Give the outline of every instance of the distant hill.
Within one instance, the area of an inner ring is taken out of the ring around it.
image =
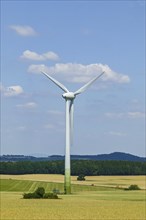
[[[71,155],[71,160],[97,160],[101,161],[105,160],[105,161],[109,160],[124,161],[136,161],[141,162],[146,161],[146,159],[145,157],[141,157],[137,156],[127,153],[118,152],[114,152],[114,153],[107,154],[93,155]],[[58,155],[53,155],[46,157],[36,157],[32,156],[16,155],[4,155],[0,156],[0,161],[5,161],[3,162],[12,161],[45,161],[60,160],[64,160],[64,156]]]
[[[105,154],[101,154],[96,156],[96,160],[113,160],[128,161],[146,161],[146,158],[144,157],[140,157],[127,153],[117,152],[113,152],[115,153]]]
[[[74,160],[112,160],[129,161],[146,161],[146,158],[144,157],[140,157],[127,153],[118,152],[114,152],[114,153],[107,154],[91,155],[71,155],[71,159]],[[49,157],[52,160],[59,160],[64,159],[64,156],[54,155],[53,155]]]

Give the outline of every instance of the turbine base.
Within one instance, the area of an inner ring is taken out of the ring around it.
[[[71,194],[71,180],[70,173],[70,169],[66,169],[68,170],[65,170],[64,184],[64,193],[67,194]]]

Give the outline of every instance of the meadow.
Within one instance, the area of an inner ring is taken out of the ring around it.
[[[1,175],[1,213],[0,220],[25,220],[38,219],[46,220],[44,219],[55,220],[76,220],[78,219],[93,220],[97,219],[102,220],[146,220],[146,212],[145,208],[146,202],[146,182],[145,176],[94,176],[86,177],[86,181],[77,181],[76,177],[72,177],[72,195],[59,195],[60,199],[59,200],[39,199],[27,200],[23,199],[23,192],[32,192],[39,186],[43,186],[47,193],[55,188],[63,192],[63,182],[64,178],[63,175]],[[132,184],[138,184],[142,190],[136,191],[126,191],[122,189]]]

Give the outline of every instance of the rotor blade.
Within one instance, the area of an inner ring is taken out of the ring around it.
[[[65,92],[69,92],[67,88],[62,84],[52,77],[46,73],[42,71],[41,72],[53,82],[60,88]]]
[[[74,95],[77,95],[83,92],[95,81],[105,73],[106,72],[102,72],[102,73],[91,80],[86,84],[78,90],[74,92]]]
[[[73,145],[73,122],[74,108],[74,100],[71,100],[70,103],[69,111],[70,115],[70,135],[71,141],[71,145]]]

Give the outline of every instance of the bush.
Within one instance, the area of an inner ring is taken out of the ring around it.
[[[23,196],[24,199],[27,199],[34,198],[34,193],[24,193]]]
[[[41,198],[42,198],[45,193],[45,189],[42,187],[38,187],[34,193],[35,194]]]
[[[124,190],[140,190],[140,187],[137,185],[130,185],[129,187]]]
[[[51,193],[45,193],[43,197],[44,198],[54,199],[58,199],[58,198],[57,194]]]
[[[45,189],[42,187],[38,187],[35,191],[34,193],[24,193],[23,196],[24,199],[31,199],[36,198],[37,199],[42,198],[47,199],[45,198],[52,199],[58,199],[58,197],[56,193],[45,193]]]
[[[80,174],[77,178],[78,181],[85,181],[85,176],[82,174]]]

